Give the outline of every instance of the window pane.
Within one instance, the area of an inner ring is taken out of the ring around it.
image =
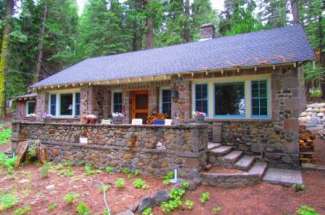
[[[208,88],[207,84],[199,84],[195,85],[195,111],[203,112],[207,114],[208,96]]]
[[[36,103],[34,101],[31,101],[27,102],[27,114],[29,115],[30,114],[34,114],[35,113],[35,109]]]
[[[261,80],[259,81],[252,81],[252,115],[257,116],[263,116],[267,115],[267,96],[268,98],[267,91],[267,81],[265,80]]]
[[[51,95],[50,98],[50,114],[54,116],[56,115],[56,95]]]
[[[72,115],[73,99],[73,94],[61,94],[60,97],[60,114],[63,115]]]
[[[244,87],[244,83],[227,83],[225,84],[216,84],[215,87],[215,114],[218,115],[239,115],[244,116],[245,114],[245,100]]]
[[[80,93],[76,93],[75,96],[75,115],[78,116],[80,115]]]
[[[171,117],[171,90],[162,90],[162,113],[166,114],[169,117]]]
[[[113,95],[113,112],[116,113],[122,113],[122,93],[119,92],[115,92]]]

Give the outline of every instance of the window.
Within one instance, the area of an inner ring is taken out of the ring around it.
[[[75,114],[76,116],[80,116],[80,93],[76,93],[75,96]]]
[[[50,94],[50,111],[49,111],[52,116],[56,116],[56,94],[52,94],[51,96]]]
[[[267,109],[268,104],[267,103],[268,98],[267,93],[267,81],[265,80],[260,80],[258,81],[253,81],[251,82],[252,108],[252,115],[255,116],[266,116],[268,111]]]
[[[113,113],[122,113],[122,93],[120,92],[114,92],[113,95]]]
[[[162,89],[161,92],[161,112],[165,114],[169,117],[171,117],[171,90],[167,89]]]
[[[196,84],[195,87],[195,111],[203,112],[207,114],[208,112],[208,85],[206,84]]]
[[[34,101],[27,101],[26,104],[26,116],[30,116],[34,114],[35,114],[35,112],[36,102]]]
[[[237,83],[233,83],[215,84],[215,115],[226,115],[245,116],[245,109],[246,111],[245,104],[244,82],[241,82]]]
[[[49,99],[49,112],[52,116],[61,117],[68,117],[79,116],[80,114],[80,94],[81,93],[78,92],[74,93],[64,93],[50,94]]]

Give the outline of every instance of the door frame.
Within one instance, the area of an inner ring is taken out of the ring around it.
[[[135,118],[137,112],[138,113],[146,113],[148,117],[149,113],[149,91],[145,89],[137,89],[135,90],[131,90],[130,93],[130,112],[131,120]],[[146,95],[148,100],[147,107],[146,109],[136,109],[136,96],[139,95]]]

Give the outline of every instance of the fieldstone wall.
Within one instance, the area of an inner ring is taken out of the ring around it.
[[[145,125],[141,126],[123,125],[98,125],[39,123],[29,123],[13,122],[13,143],[27,139],[40,140],[43,145],[47,147],[50,159],[55,161],[66,160],[71,160],[75,162],[85,161],[101,167],[109,165],[119,168],[126,167],[140,170],[144,173],[159,176],[163,175],[168,171],[178,168],[181,176],[195,175],[206,166],[206,151],[208,139],[207,129],[206,125],[192,124],[173,126],[157,126]],[[87,144],[80,144],[79,137],[85,137],[89,140]]]
[[[172,101],[171,110],[172,118],[176,120],[181,122],[188,121],[191,119],[192,106],[191,97],[191,81],[192,80],[183,78],[174,77],[172,78],[171,87],[172,91],[174,91],[178,92],[178,93],[177,97],[172,97]]]

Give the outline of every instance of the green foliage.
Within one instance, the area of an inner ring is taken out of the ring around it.
[[[85,174],[88,176],[93,175],[97,173],[97,170],[95,169],[94,168],[91,164],[86,164],[84,168]]]
[[[13,173],[16,161],[16,157],[15,156],[11,158],[10,158],[5,154],[1,152],[0,153],[0,167],[7,169],[7,171],[10,175],[11,174]]]
[[[105,172],[109,173],[110,174],[113,172],[114,168],[110,166],[108,166],[105,168]]]
[[[54,166],[53,169],[57,170],[59,175],[61,175],[67,177],[72,177],[74,175],[72,167],[72,164],[69,162],[64,162],[66,163],[61,163],[57,165]]]
[[[163,212],[165,213],[169,213],[175,210],[181,206],[182,206],[182,199],[186,192],[184,189],[180,188],[173,188],[170,192],[169,194],[170,198],[167,202],[162,202],[160,206]]]
[[[204,204],[208,201],[210,197],[210,193],[208,192],[204,192],[202,193],[201,193],[200,197],[200,201],[203,205]]]
[[[125,180],[122,178],[118,178],[117,181],[116,179],[114,183],[116,188],[121,189],[125,187]]]
[[[129,175],[127,174],[131,174],[132,171],[128,168],[124,167],[126,168],[122,168],[121,172],[124,174]]]
[[[311,207],[307,205],[303,205],[299,207],[296,212],[297,215],[319,215],[318,211],[317,213],[316,210]]]
[[[32,145],[28,146],[27,155],[26,154],[27,160],[32,162],[37,160],[37,148],[36,144],[30,144]]]
[[[81,202],[77,205],[76,209],[76,213],[79,215],[90,215],[90,210],[86,203],[85,202]]]
[[[55,203],[50,203],[48,206],[48,207],[47,211],[50,212],[51,212],[57,208],[57,204]]]
[[[71,192],[67,193],[64,197],[64,201],[68,204],[72,204],[77,200],[75,199],[79,198],[79,194]]]
[[[3,144],[8,143],[6,142],[10,139],[12,134],[12,130],[9,128],[5,128],[7,129],[3,129],[0,133],[0,145]]]
[[[153,215],[153,213],[152,208],[145,208],[142,213],[142,215]]]
[[[194,207],[194,202],[191,200],[185,200],[184,205],[183,203],[183,207],[189,210],[192,210]]]
[[[31,207],[29,206],[24,206],[24,207],[16,209],[14,212],[14,215],[26,215],[30,213],[31,211]]]
[[[110,188],[111,186],[110,185],[102,184],[101,183],[100,190],[102,192],[107,192]]]
[[[223,209],[219,206],[215,206],[217,207],[213,207],[212,210],[212,214],[219,214],[221,211]]]
[[[40,170],[41,179],[42,178],[47,178],[48,177],[48,173],[50,168],[50,164],[49,163],[45,163],[45,165],[44,163]]]
[[[183,179],[180,185],[181,188],[185,190],[188,190],[190,187],[190,183],[188,181],[184,180]]]
[[[140,189],[148,187],[147,186],[144,180],[143,180],[139,178],[135,179],[135,181],[133,182],[133,186],[137,189]]]
[[[172,178],[173,180],[174,176],[174,172],[172,171],[171,171],[167,172],[167,173],[163,178],[163,183],[165,184],[169,184]]]
[[[11,208],[17,204],[18,204],[18,200],[19,201],[17,196],[13,194],[9,193],[0,193],[0,212],[1,212],[10,208]]]
[[[295,184],[292,186],[295,192],[297,192],[304,191],[305,187],[303,184]]]

